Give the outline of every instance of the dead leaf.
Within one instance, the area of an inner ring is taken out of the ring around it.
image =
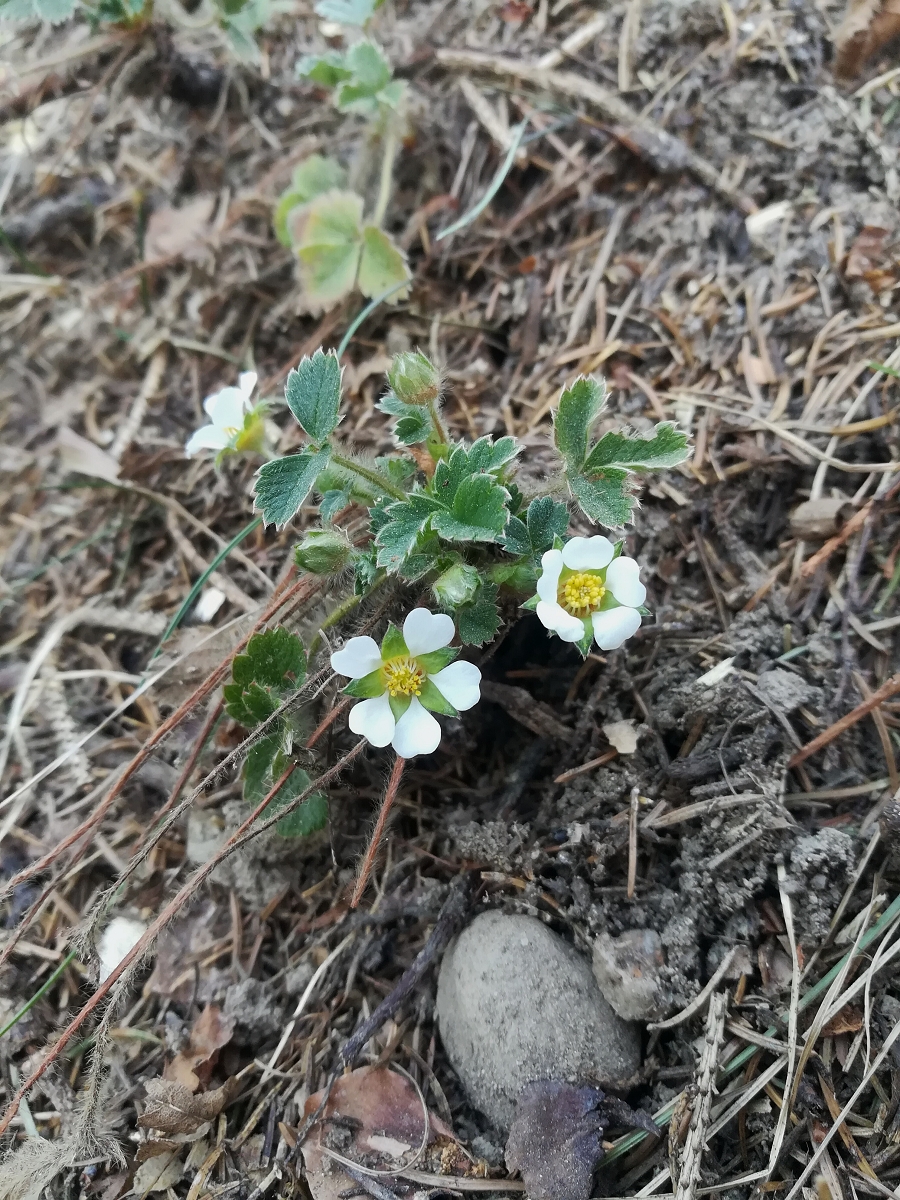
[[[182,1176],[184,1169],[178,1152],[170,1151],[151,1158],[141,1164],[135,1173],[132,1190],[138,1197],[151,1193],[164,1191],[178,1183]]]
[[[214,1119],[230,1100],[239,1086],[237,1080],[233,1078],[215,1090],[195,1095],[182,1083],[161,1079],[147,1080],[145,1108],[137,1120],[140,1128],[151,1128],[165,1134],[180,1135],[194,1133],[204,1124]]]
[[[211,232],[209,223],[214,211],[216,201],[213,195],[202,195],[178,209],[171,206],[163,206],[152,213],[148,221],[144,246],[145,260],[178,256],[194,261],[204,257],[205,244]]]
[[[214,1004],[207,1004],[193,1025],[187,1046],[174,1057],[166,1066],[163,1073],[163,1079],[184,1084],[192,1093],[202,1084],[208,1083],[220,1049],[232,1039],[235,1023],[233,1018],[223,1016],[221,1009]]]
[[[425,1116],[421,1100],[413,1085],[399,1073],[383,1067],[362,1067],[338,1078],[333,1086],[322,1116],[303,1146],[303,1156],[308,1183],[314,1200],[338,1200],[347,1189],[356,1187],[355,1183],[327,1153],[329,1135],[335,1120],[339,1120],[342,1133],[349,1133],[350,1141],[341,1140],[341,1153],[346,1157],[377,1169],[389,1170],[407,1162],[423,1140]],[[452,1131],[433,1113],[429,1113],[428,1144],[440,1137],[453,1139]],[[304,1118],[317,1110],[325,1093],[320,1092],[307,1099]]]
[[[900,0],[848,0],[844,18],[835,33],[836,58],[835,63],[835,72],[839,77],[852,78],[859,74],[870,58],[900,33]]]
[[[879,226],[865,225],[856,238],[847,256],[844,272],[847,279],[863,279],[875,295],[894,288],[896,283],[900,265],[890,252],[888,243],[891,236],[891,230]]]
[[[609,723],[602,725],[602,730],[613,748],[623,755],[633,754],[636,750],[638,742],[638,734],[635,728],[634,720],[627,719]]]
[[[64,469],[112,482],[118,481],[120,468],[116,460],[104,450],[93,442],[67,427],[60,427],[57,436],[57,446]]]
[[[821,1032],[820,1037],[834,1037],[844,1034],[858,1032],[863,1026],[863,1013],[851,1005],[847,1005],[826,1023]]]

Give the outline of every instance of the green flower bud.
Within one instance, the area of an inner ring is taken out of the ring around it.
[[[424,405],[437,399],[440,393],[440,377],[437,370],[425,355],[418,352],[404,352],[395,356],[388,372],[388,380],[396,396],[403,402],[413,405]]]
[[[433,583],[433,592],[438,604],[447,609],[452,609],[472,601],[481,583],[480,575],[475,568],[463,563],[458,563],[445,570]]]
[[[344,569],[349,563],[354,552],[353,548],[347,540],[339,531],[331,529],[309,531],[300,545],[295,548],[295,561],[298,567],[313,574],[320,575],[334,574]]]

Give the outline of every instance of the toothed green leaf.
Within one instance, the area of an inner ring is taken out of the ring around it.
[[[589,432],[605,404],[605,383],[590,377],[580,377],[570,387],[562,392],[554,420],[554,438],[557,449],[571,467],[580,467],[586,458]]]
[[[532,550],[536,554],[540,554],[553,546],[554,537],[563,537],[567,531],[569,519],[568,507],[563,503],[555,501],[551,496],[535,498],[529,505],[526,516],[527,528]]]
[[[497,587],[487,583],[481,590],[474,603],[458,610],[456,615],[458,632],[462,644],[480,646],[495,638],[500,626],[500,614],[496,603]]]
[[[459,541],[497,541],[505,529],[508,518],[507,502],[508,494],[490,475],[472,475],[462,481],[457,489],[449,512],[442,510],[436,513],[432,520],[432,528],[444,539]]]
[[[321,444],[333,431],[338,424],[341,395],[341,370],[335,351],[324,353],[320,348],[313,356],[302,359],[297,368],[290,371],[285,388],[285,396],[288,407],[300,425],[314,443]]]
[[[387,393],[375,407],[397,418],[394,428],[394,436],[401,445],[413,445],[426,441],[432,430],[431,418],[428,409],[421,406],[404,403],[393,393]]]
[[[419,493],[414,493],[405,501],[389,505],[386,511],[388,521],[378,531],[375,541],[378,547],[377,565],[384,568],[390,573],[396,573],[416,545],[419,535],[423,533],[430,519],[438,507],[433,500]]]
[[[650,436],[642,437],[614,431],[607,432],[592,448],[583,465],[583,472],[589,476],[605,468],[655,469],[672,467],[685,460],[689,453],[687,435],[679,430],[672,423],[658,423]]]
[[[404,255],[386,233],[374,226],[366,225],[362,232],[362,250],[359,265],[358,286],[363,295],[371,299],[387,291],[393,286],[412,278]],[[399,288],[387,300],[392,304],[407,297],[410,288]]]
[[[328,447],[315,452],[306,451],[271,461],[263,465],[257,474],[255,486],[256,508],[262,513],[264,523],[283,527],[295,516],[311,491],[318,477],[329,461],[330,453]]]
[[[607,527],[615,527],[625,524],[629,519],[635,503],[634,497],[627,492],[628,472],[623,470],[609,469],[590,478],[576,472],[567,473],[567,478],[571,491],[585,515],[594,521]]]

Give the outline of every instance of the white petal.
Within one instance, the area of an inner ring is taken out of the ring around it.
[[[428,676],[447,701],[460,711],[468,710],[480,700],[481,671],[476,665],[466,661],[457,661]]]
[[[567,542],[562,551],[563,564],[571,570],[599,570],[605,567],[613,560],[614,546],[605,536],[595,535],[589,538],[574,537]]]
[[[204,408],[213,424],[223,429],[239,429],[243,427],[246,407],[245,396],[239,388],[229,387],[207,397],[204,403]]]
[[[256,385],[258,377],[256,372],[251,371],[240,373],[238,384],[239,389],[248,402]]]
[[[639,565],[636,560],[626,557],[620,557],[610,564],[606,577],[606,585],[620,605],[635,607],[642,605],[646,597],[646,589],[639,579]]]
[[[612,609],[594,613],[592,619],[595,642],[601,650],[612,650],[618,648],[637,631],[641,623],[641,615],[635,608],[625,607],[619,607]]]
[[[425,709],[416,697],[412,697],[409,707],[397,722],[392,741],[393,748],[400,757],[409,758],[422,754],[428,754],[437,749],[441,738],[441,729],[439,724],[429,711]]]
[[[188,456],[192,456],[202,450],[207,449],[221,450],[229,445],[229,437],[224,430],[214,425],[206,425],[195,432],[186,444],[185,451]]]
[[[537,594],[543,600],[549,603],[556,603],[559,580],[563,565],[563,558],[561,550],[548,550],[543,555],[541,561],[542,573],[537,582]]]
[[[362,701],[351,708],[348,721],[351,731],[365,737],[374,747],[383,747],[389,744],[395,732],[395,720],[390,707],[389,697],[386,691],[383,695]]]
[[[133,948],[146,931],[147,926],[143,922],[125,917],[115,917],[103,932],[98,947],[100,962],[99,982],[103,983]]]
[[[337,673],[355,679],[363,678],[383,665],[378,644],[369,635],[350,638],[342,648],[331,655],[331,668]]]
[[[455,630],[453,619],[448,614],[433,614],[427,609],[419,607],[412,610],[405,619],[403,627],[403,636],[411,656],[428,653],[447,646],[453,638]]]
[[[563,641],[574,642],[581,640],[585,633],[583,622],[569,613],[558,604],[540,601],[536,607],[537,616],[547,629],[558,634]]]

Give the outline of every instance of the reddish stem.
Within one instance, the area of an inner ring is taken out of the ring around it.
[[[361,868],[351,901],[351,908],[357,907],[365,890],[393,803],[395,799],[406,763],[405,759],[397,755],[391,773],[383,801]]]
[[[346,709],[350,702],[350,698],[344,698],[325,716],[310,736],[306,743],[306,748],[310,750],[342,712]]]

